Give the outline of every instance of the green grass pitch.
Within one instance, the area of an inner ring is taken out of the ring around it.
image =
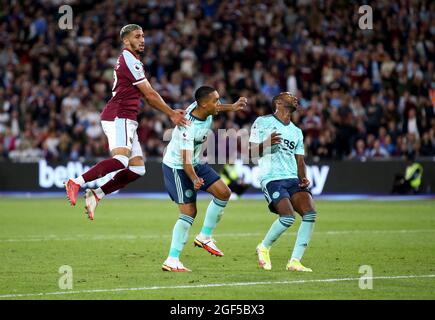
[[[358,201],[341,202],[317,201],[318,218],[310,245],[305,253],[303,263],[314,270],[311,274],[288,272],[284,268],[293,248],[300,219],[280,238],[271,251],[273,270],[267,271],[259,270],[254,249],[276,217],[268,212],[265,201],[241,200],[230,202],[214,236],[226,256],[220,258],[212,256],[202,249],[193,247],[193,238],[200,230],[208,201],[203,200],[198,202],[198,214],[181,258],[183,263],[194,271],[190,273],[170,273],[161,271],[160,267],[168,252],[173,225],[178,215],[176,207],[171,201],[136,199],[105,199],[97,209],[95,221],[88,221],[83,210],[83,199],[79,199],[77,207],[71,207],[65,199],[18,199],[0,198],[0,299],[235,299],[435,299],[435,206],[433,201],[402,201],[398,202]],[[73,290],[59,289],[59,268],[62,264],[71,266],[73,273]],[[373,271],[373,288],[364,290],[359,287],[359,268],[363,265],[370,265]]]

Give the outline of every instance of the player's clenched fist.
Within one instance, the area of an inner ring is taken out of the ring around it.
[[[281,134],[277,132],[272,132],[272,133],[269,139],[270,139],[271,145],[275,145],[280,143],[281,141]]]
[[[204,179],[202,178],[197,178],[193,181],[194,185],[194,188],[195,190],[199,190],[204,184]]]
[[[237,111],[245,109],[244,108],[247,104],[247,98],[245,97],[240,97],[237,102],[233,104],[233,111]]]
[[[307,188],[310,184],[310,181],[305,177],[301,179],[300,180],[299,187],[303,188]]]

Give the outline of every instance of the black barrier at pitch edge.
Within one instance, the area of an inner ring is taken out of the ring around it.
[[[406,166],[405,162],[391,161],[355,162],[350,161],[332,162],[321,162],[314,164],[307,164],[307,174],[312,183],[312,194],[389,194],[396,174],[404,173]],[[30,192],[47,192],[63,190],[63,181],[70,177],[78,176],[94,164],[83,164],[79,162],[70,162],[62,164],[51,164],[44,161],[37,163],[16,163],[0,162],[0,191],[7,192],[25,191]],[[125,192],[165,192],[161,167],[161,163],[149,160],[146,164],[146,172],[145,176],[126,187]],[[423,181],[423,190],[427,193],[435,192],[435,162],[429,161],[420,161],[424,168]],[[258,177],[258,167],[245,165],[240,169],[247,180],[253,182],[248,192],[260,192]],[[104,183],[114,175],[111,174],[89,186],[94,188]],[[216,171],[220,170],[220,165],[213,165]]]

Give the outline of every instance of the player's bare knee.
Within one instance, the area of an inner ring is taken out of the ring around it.
[[[196,217],[197,213],[196,209],[195,211],[184,211],[180,210],[180,213],[184,215],[192,217],[194,220]]]
[[[189,212],[187,215],[191,216],[192,218],[196,218],[197,212],[196,208],[194,209],[193,209],[190,211]]]
[[[280,204],[282,205],[278,205],[277,210],[278,215],[281,217],[286,217],[286,216],[290,217],[290,216],[294,218],[294,211],[291,205],[289,206],[288,206],[284,203]]]
[[[310,205],[304,205],[306,206],[302,206],[300,212],[301,210],[301,214],[302,216],[305,215],[307,213],[311,212],[316,211],[314,207]]]
[[[219,198],[222,200],[228,201],[230,199],[231,195],[231,190],[226,186],[227,187],[223,189],[220,193]]]
[[[187,204],[179,204],[179,209],[182,214],[195,218],[197,214],[197,209],[195,204],[193,203],[189,203]]]
[[[289,199],[285,198],[282,198],[275,206],[276,211],[279,215],[280,216],[294,216],[294,210],[292,205]]]
[[[291,218],[295,218],[294,213],[292,210],[285,210],[287,211],[278,212],[279,216],[284,218],[287,217]]]
[[[129,148],[123,147],[119,147],[111,150],[112,157],[113,156],[120,155],[125,156],[129,158],[131,155],[131,150]]]
[[[144,159],[142,157],[136,156],[137,157],[133,157],[129,159],[129,166],[142,166],[146,165],[144,163]]]

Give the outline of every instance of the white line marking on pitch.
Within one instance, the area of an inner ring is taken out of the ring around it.
[[[228,283],[221,283],[197,285],[164,286],[139,287],[135,288],[124,288],[102,289],[68,291],[64,291],[40,293],[12,294],[6,294],[0,295],[0,298],[36,297],[38,296],[64,295],[94,293],[108,293],[128,291],[141,291],[167,289],[189,289],[200,288],[223,287],[248,286],[263,285],[274,285],[297,284],[311,283],[328,282],[357,281],[361,279],[359,278],[340,278],[320,279],[304,280],[282,281],[242,282]],[[431,278],[435,277],[434,273],[429,275],[412,275],[390,276],[383,276],[368,278],[364,279],[383,280],[405,279],[420,278]]]
[[[172,234],[156,235],[103,235],[105,234],[97,235],[90,235],[81,234],[68,237],[69,236],[64,237],[56,235],[49,235],[41,237],[39,236],[30,236],[23,238],[16,238],[0,239],[0,243],[5,242],[29,242],[52,241],[65,241],[96,240],[94,241],[103,240],[132,240],[149,239],[170,238]],[[426,229],[416,230],[408,230],[348,230],[326,231],[318,231],[314,233],[317,235],[336,235],[359,234],[389,234],[426,233],[435,233],[435,230]],[[226,233],[218,234],[217,232],[216,237],[247,237],[262,236],[265,234],[259,233]],[[284,236],[296,235],[296,232],[288,232]]]

